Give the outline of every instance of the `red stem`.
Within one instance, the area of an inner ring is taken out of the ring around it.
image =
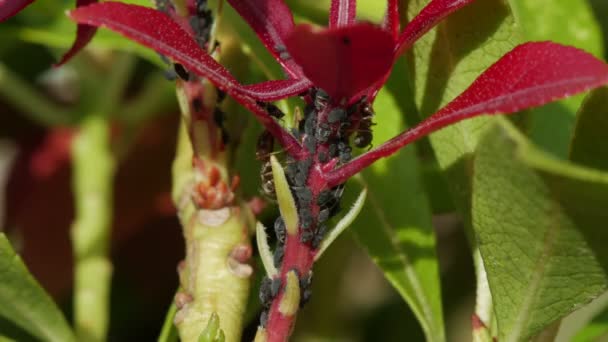
[[[350,178],[361,171],[368,166],[374,163],[377,159],[388,157],[398,151],[403,147],[453,122],[453,120],[449,121],[446,117],[434,119],[432,117],[413,128],[407,130],[398,135],[376,148],[361,155],[338,168],[328,172],[324,176],[326,184],[331,187],[344,183]]]

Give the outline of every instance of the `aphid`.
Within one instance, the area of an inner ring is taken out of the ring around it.
[[[261,327],[266,327],[266,326],[268,322],[269,315],[269,311],[267,310],[262,310],[261,314],[260,315],[260,323]]]
[[[307,243],[313,240],[314,236],[315,235],[313,231],[309,229],[307,229],[302,231],[300,237],[300,241],[303,243]]]
[[[274,264],[276,267],[280,267],[281,264],[284,256],[284,249],[282,245],[279,245],[275,250],[273,256],[273,260]]]
[[[333,195],[331,191],[327,190],[324,190],[320,192],[317,197],[317,205],[321,206],[322,207],[324,206],[333,199]]]
[[[281,288],[281,284],[282,284],[280,277],[277,277],[273,279],[272,280],[270,288],[270,292],[273,298],[277,296],[278,295]]]
[[[337,156],[338,154],[338,149],[336,144],[333,144],[329,146],[328,152],[329,154],[332,158]]]
[[[304,133],[310,136],[314,137],[315,133],[316,120],[315,115],[310,114],[312,115],[307,115],[304,124]]]
[[[372,131],[371,128],[374,124],[372,120],[374,115],[373,109],[369,103],[364,100],[360,107],[361,117],[358,129],[353,142],[356,147],[362,148],[370,145],[373,139]]]
[[[323,143],[327,142],[332,133],[330,127],[325,123],[321,123],[316,129],[315,136],[317,140],[321,143]]]
[[[329,219],[330,210],[329,208],[325,208],[319,211],[318,220],[321,224]]]
[[[275,105],[270,103],[259,101],[257,101],[258,106],[259,106],[266,110],[270,116],[275,117],[273,118],[280,119],[282,118],[286,115]]]
[[[318,229],[312,241],[311,246],[315,249],[317,249],[320,245],[323,240],[324,237],[327,230],[327,226],[325,225],[321,225]]]
[[[302,276],[299,280],[299,284],[301,292],[300,301],[300,308],[304,306],[310,299],[312,295],[312,272],[308,272],[310,273],[306,276]]]
[[[344,120],[347,116],[347,114],[345,110],[341,108],[335,108],[329,112],[328,117],[328,121],[330,124],[338,122]]]
[[[315,88],[313,98],[313,103],[316,109],[320,111],[321,110],[322,110],[326,107],[329,102],[329,96],[326,92],[319,88]]]
[[[311,166],[313,161],[312,158],[309,158],[296,163],[296,170],[293,181],[294,181],[295,186],[302,187],[306,184],[308,177],[309,170]]]
[[[346,146],[345,148],[341,149],[339,149],[339,156],[340,162],[345,163],[351,159],[352,157],[352,153],[351,155],[352,149],[350,146]]]
[[[304,140],[304,145],[307,150],[312,154],[314,154],[316,150],[316,141],[314,138],[314,136],[307,136]]]
[[[307,204],[311,202],[312,200],[312,193],[310,189],[306,187],[302,187],[304,188],[299,188],[295,190],[297,198],[298,198],[300,204]]]
[[[300,223],[301,227],[305,230],[307,230],[312,226],[313,222],[313,217],[310,208],[306,207],[302,207],[299,211]]]
[[[176,73],[181,79],[185,81],[189,81],[190,77],[190,75],[188,71],[180,64],[179,63],[175,63],[173,66]]]
[[[274,225],[274,229],[277,240],[280,244],[285,244],[286,230],[285,224],[282,218],[283,217],[279,217],[275,220]]]
[[[264,277],[261,282],[259,295],[259,299],[263,307],[270,307],[273,298],[271,289],[272,285],[272,281],[269,277]]]

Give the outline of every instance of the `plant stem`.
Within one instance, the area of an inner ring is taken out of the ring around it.
[[[173,197],[178,209],[178,215],[182,224],[186,246],[186,258],[179,268],[182,291],[176,295],[176,303],[178,310],[175,320],[182,342],[198,341],[199,336],[214,312],[220,317],[221,328],[224,332],[227,341],[240,341],[242,321],[249,291],[252,269],[248,264],[252,251],[249,242],[249,213],[247,208],[230,205],[216,209],[199,209],[193,202],[191,196],[204,181],[209,175],[192,166],[193,153],[187,130],[182,126],[177,154],[173,169],[174,184]],[[200,155],[201,163],[210,167],[220,168],[222,165],[209,158],[202,159]],[[221,173],[226,175],[226,170],[222,169]]]
[[[72,145],[73,174],[73,192],[75,197],[76,215],[71,232],[75,262],[74,299],[74,317],[77,337],[81,341],[103,341],[106,337],[108,326],[109,297],[112,268],[108,255],[108,244],[112,212],[112,192],[115,165],[110,149],[110,135],[108,123],[98,116],[90,116],[82,124],[79,132]]]
[[[56,125],[64,125],[72,123],[74,118],[70,112],[61,108],[50,101],[10,70],[2,63],[0,63],[0,94],[32,120],[37,123],[47,126]]]

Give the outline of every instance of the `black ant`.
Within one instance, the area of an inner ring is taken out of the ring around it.
[[[371,145],[373,138],[371,126],[375,125],[372,121],[375,114],[370,104],[364,99],[362,99],[361,107],[360,108],[361,118],[359,122],[359,126],[353,142],[356,147],[363,148]]]
[[[274,144],[274,139],[270,131],[264,130],[258,138],[256,146],[256,159],[260,160],[262,164],[260,175],[261,179],[261,185],[263,193],[269,198],[275,200],[276,198],[276,193],[270,160],[270,156],[273,150]]]

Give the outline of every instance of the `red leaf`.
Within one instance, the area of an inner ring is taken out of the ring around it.
[[[439,23],[444,18],[455,11],[474,1],[475,0],[432,0],[406,27],[404,31],[399,38],[397,49],[397,55],[407,49],[423,35]]]
[[[468,118],[484,114],[505,114],[537,106],[600,86],[608,83],[608,65],[582,50],[549,42],[534,42],[521,45],[508,53],[488,69],[467,89],[446,106],[415,127],[404,132],[375,149],[355,159],[348,164],[327,175],[330,186],[338,184],[380,158],[389,156],[404,146],[442,128]]]
[[[116,2],[104,2],[75,9],[69,13],[70,17],[79,23],[95,26],[104,26],[146,46],[154,49],[160,53],[170,57],[198,75],[207,78],[221,89],[230,93],[238,84],[231,74],[204,51],[198,45],[187,32],[182,29],[179,25],[166,15],[154,9],[150,8]]]
[[[237,82],[229,72],[198,46],[191,36],[169,17],[161,12],[150,8],[116,2],[104,2],[75,9],[69,13],[70,17],[80,23],[98,26],[104,26],[146,46],[154,49],[160,53],[171,58],[199,76],[209,79],[214,85],[230,94],[235,100],[251,111],[257,118],[277,139],[291,153],[298,153],[299,145],[292,136],[285,132],[274,120],[270,115],[256,104],[256,100],[265,100],[265,98],[276,98],[276,87],[265,85],[243,86]],[[295,92],[297,87],[289,87]]]
[[[277,80],[269,81],[256,84],[243,86],[241,92],[257,100],[267,102],[287,98],[301,93],[312,87],[312,83],[306,78],[300,79]]]
[[[398,39],[400,30],[399,4],[398,0],[388,0],[387,11],[385,16],[384,21],[383,27],[392,34],[395,41]]]
[[[332,0],[331,4],[329,22],[329,28],[335,28],[348,26],[354,24],[356,15],[356,0]]]
[[[294,23],[292,14],[286,4],[281,0],[227,0],[232,6],[248,23],[256,33],[268,50],[283,67],[287,73],[293,77],[299,78],[302,77],[302,72],[299,66],[290,58],[281,58],[283,53],[285,53],[285,39],[294,27]]]
[[[13,16],[19,12],[24,8],[33,2],[35,0],[0,0],[0,22],[1,22]]]
[[[309,25],[298,25],[286,41],[287,47],[291,55],[298,64],[302,66],[304,73],[315,85],[323,89],[336,100],[349,99],[371,85],[382,77],[390,68],[392,64],[394,43],[390,34],[381,28],[366,23],[362,23],[346,27],[316,31]]]
[[[76,37],[74,42],[72,46],[63,56],[59,62],[54,65],[56,66],[60,66],[65,63],[69,60],[89,43],[97,31],[96,27],[88,25],[79,24],[77,27]],[[96,0],[77,0],[76,7],[80,7],[95,3],[98,1]]]

